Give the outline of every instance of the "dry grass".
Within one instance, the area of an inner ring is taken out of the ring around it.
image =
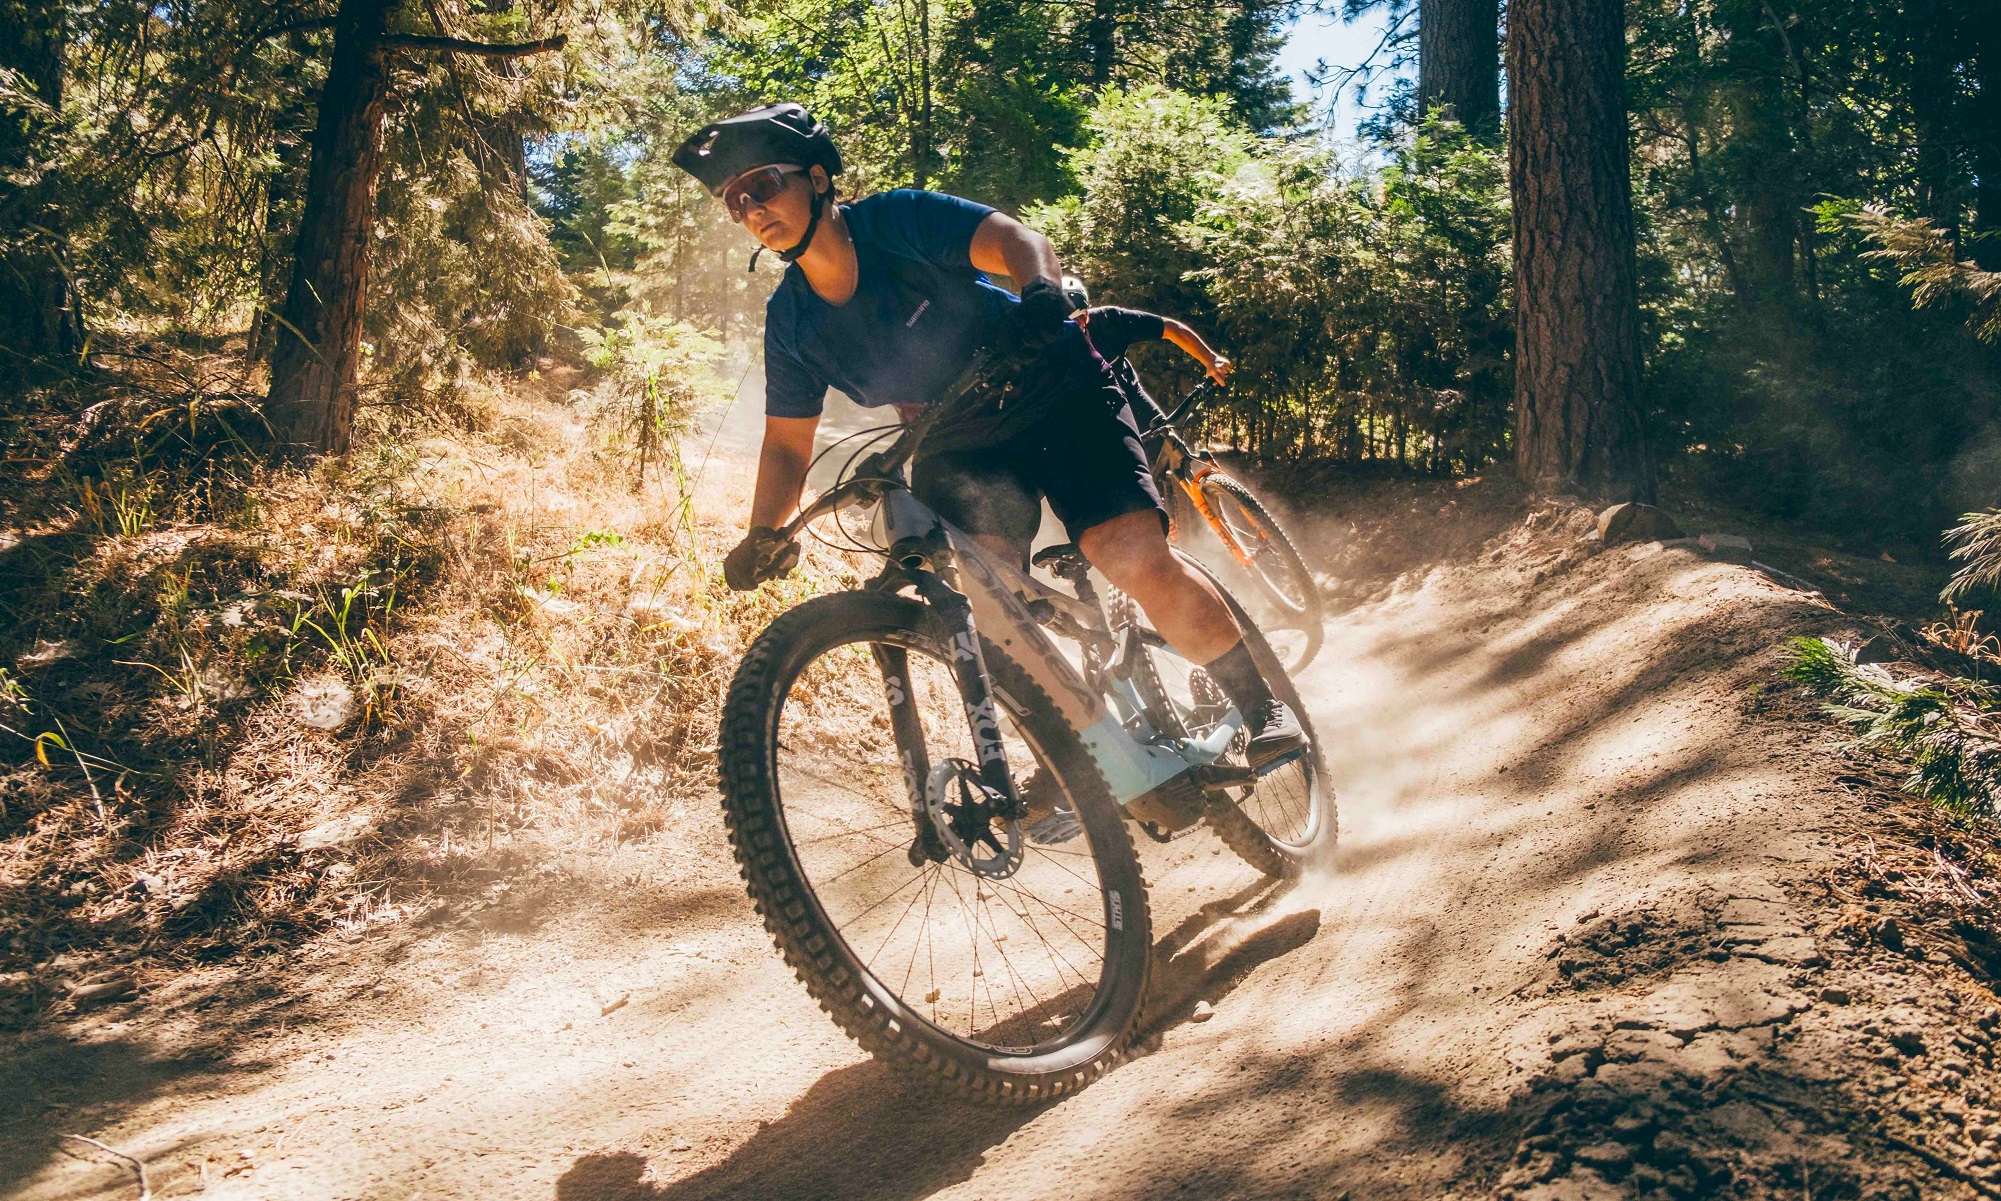
[[[697,505],[671,461],[638,487],[613,388],[571,392],[577,372],[557,370],[548,378],[479,397],[480,428],[376,412],[360,451],[309,472],[266,470],[253,450],[205,440],[199,453],[138,449],[80,454],[61,403],[15,421],[15,448],[30,447],[39,467],[17,481],[0,530],[0,615],[0,721],[13,731],[0,751],[0,1020],[31,1021],[61,1002],[68,982],[121,962],[164,967],[282,949],[316,937],[350,937],[424,914],[439,898],[638,842],[669,841],[676,822],[712,819],[715,729],[723,693],[745,644],[774,615],[811,592],[853,581],[854,563],[810,549],[805,573],[748,597],[720,587],[720,554],[734,538],[742,481],[709,479]],[[126,387],[115,424],[129,433],[152,411]]]

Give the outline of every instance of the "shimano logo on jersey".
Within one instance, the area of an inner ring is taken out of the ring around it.
[[[912,328],[930,306],[931,302],[927,297],[917,308],[906,322],[906,328]]]

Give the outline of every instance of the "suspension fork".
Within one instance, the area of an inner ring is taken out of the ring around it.
[[[909,571],[919,595],[942,616],[950,633],[954,676],[972,736],[982,785],[1003,800],[996,808],[1002,817],[1012,819],[1020,815],[1020,802],[1008,768],[1006,750],[1000,734],[997,710],[969,600],[931,571]]]
[[[1177,475],[1177,480],[1203,518],[1217,534],[1220,540],[1245,569],[1255,569],[1255,562],[1250,553],[1243,547],[1227,524],[1212,509],[1200,487],[1200,481],[1216,469],[1200,462],[1193,469]]]
[[[871,648],[883,679],[894,738],[900,751],[907,795],[917,836],[908,854],[914,867],[925,861],[943,862],[950,856],[928,815],[926,790],[930,767],[921,718],[917,709],[908,672],[908,653],[903,647],[876,643]]]

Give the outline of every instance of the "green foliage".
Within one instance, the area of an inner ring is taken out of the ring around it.
[[[387,175],[374,266],[383,291],[366,313],[366,329],[373,344],[376,373],[400,383],[407,394],[459,376],[458,357],[485,367],[517,367],[544,344],[547,332],[567,316],[571,291],[540,221],[530,211],[521,193],[479,167],[464,149],[451,148],[419,175],[397,162]]]
[[[1940,597],[1941,601],[1952,604],[1983,592],[2001,591],[2001,509],[1963,514],[1960,525],[1946,531],[1945,540],[1951,559],[1959,565]]]
[[[1231,123],[1222,105],[1157,89],[1108,93],[1090,118],[1091,144],[1071,158],[1084,194],[1027,213],[1106,302],[1135,305],[1211,326],[1239,368],[1223,420],[1235,442],[1264,455],[1385,461],[1437,471],[1477,469],[1505,451],[1511,395],[1507,210],[1501,157],[1451,123],[1428,122],[1393,147],[1390,164],[1376,172],[1344,172],[1329,153],[1309,143],[1257,138]],[[1171,353],[1141,361],[1179,384],[1188,368]]]
[[[2001,107],[1995,101],[1991,5],[1974,0],[1930,0],[1916,6],[1877,0],[1819,0],[1789,7],[1750,0],[1642,0],[1629,8],[1629,89],[1654,435],[1685,481],[1752,509],[1843,533],[1870,553],[1885,544],[1927,549],[1954,513],[1989,502],[2001,478],[1996,376],[2001,356],[1963,336],[1956,307],[1913,314],[1895,260],[1867,237],[1869,205],[1919,216],[1980,256],[1978,230],[2001,224]]]
[[[1862,258],[1893,263],[1902,273],[1897,282],[1911,291],[1914,305],[1921,309],[1958,303],[1967,308],[1966,325],[1977,338],[1988,343],[2001,342],[2001,271],[1983,270],[1975,261],[1958,259],[1948,230],[1925,221],[1901,217],[1880,206],[1868,205],[1846,216],[1877,248],[1863,253]]]
[[[1198,220],[1222,198],[1227,182],[1248,163],[1253,139],[1232,121],[1225,104],[1148,85],[1132,92],[1107,91],[1088,118],[1089,143],[1071,156],[1070,165],[1083,193],[1024,213],[1024,219],[1048,234],[1069,267],[1085,277],[1106,301],[1145,305],[1173,315],[1200,314],[1202,288],[1189,276],[1206,265]]]
[[[679,475],[678,441],[705,402],[718,398],[721,388],[710,367],[723,348],[690,325],[635,309],[625,311],[604,327],[580,330],[586,361],[600,373],[595,393],[598,422],[606,428],[615,446],[634,454],[633,488],[643,485],[650,465],[665,462]]]
[[[837,133],[851,174],[845,189],[860,195],[897,186],[942,187],[1011,211],[1066,194],[1071,183],[1063,154],[1074,146],[1091,100],[1111,90],[1157,84],[1217,101],[1241,124],[1264,130],[1293,120],[1288,86],[1273,65],[1294,0],[1197,0],[1169,5],[1133,0],[782,0],[728,30],[709,66],[736,97],[795,99],[807,105]]]
[[[1903,786],[1908,791],[1956,814],[1995,815],[2001,802],[2001,742],[1992,733],[1998,696],[1992,689],[1971,680],[1953,679],[1936,685],[1900,686],[1857,667],[1849,656],[1819,638],[1797,638],[1789,646],[1785,677],[1830,700],[1828,712],[1858,730],[1855,746],[1909,760],[1910,770]]]

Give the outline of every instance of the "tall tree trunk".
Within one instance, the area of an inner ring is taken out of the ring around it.
[[[914,186],[920,190],[928,188],[933,150],[933,120],[934,110],[932,72],[932,46],[930,22],[930,0],[917,0],[919,17],[918,28],[918,64],[912,144]]]
[[[67,261],[65,208],[60,177],[54,169],[43,166],[56,152],[51,140],[59,136],[67,39],[65,6],[47,0],[0,0],[0,67],[16,73],[38,105],[0,110],[0,172],[19,182],[0,193],[0,228],[15,236],[0,254],[0,368],[16,367],[25,361],[75,354],[83,344],[81,316]]]
[[[1111,84],[1116,63],[1116,38],[1118,14],[1118,0],[1093,0],[1091,16],[1086,26],[1086,40],[1090,56],[1090,81],[1097,88],[1102,90]]]
[[[1509,139],[1517,314],[1516,410],[1518,462],[1523,478],[1537,489],[1652,500],[1655,487],[1640,420],[1641,363],[1624,67],[1624,15],[1621,0],[1515,0],[1510,10],[1508,48],[1510,95]]]
[[[1796,295],[1796,252],[1805,202],[1800,182],[1800,148],[1795,141],[1789,96],[1796,73],[1789,61],[1784,35],[1764,0],[1727,0],[1715,8],[1718,27],[1727,34],[1719,56],[1731,126],[1728,168],[1743,252],[1739,259],[1746,291],[1740,298],[1762,304],[1787,301]]]
[[[1974,162],[1974,221],[1976,231],[1992,235],[1974,244],[1974,259],[1985,270],[2001,270],[2001,33],[1991,22],[1973,25],[1972,45],[1976,91],[1969,109],[1972,115],[1970,135]]]
[[[1418,100],[1420,116],[1439,106],[1470,130],[1485,132],[1497,131],[1499,120],[1499,69],[1498,0],[1419,0],[1419,67]]]
[[[312,157],[290,284],[274,351],[266,415],[279,441],[296,452],[345,453],[351,439],[360,338],[377,183],[384,150],[383,119],[390,80],[381,39],[398,0],[342,0],[335,28],[335,44],[312,140]]]

